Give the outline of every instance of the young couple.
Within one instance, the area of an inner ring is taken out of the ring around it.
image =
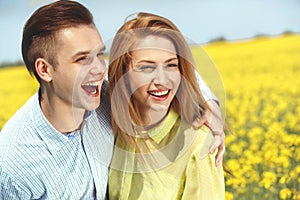
[[[22,55],[28,71],[36,77],[40,84],[40,88],[15,114],[5,125],[0,134],[0,199],[104,199],[108,196],[112,199],[224,199],[224,180],[221,162],[225,150],[223,129],[220,113],[212,94],[203,98],[204,94],[211,94],[205,85],[198,86],[190,50],[182,35],[174,24],[165,18],[147,13],[140,13],[133,19],[127,22],[118,30],[111,48],[107,83],[105,76],[107,71],[104,59],[105,47],[89,10],[75,1],[62,0],[42,7],[35,11],[25,24],[22,42]],[[197,128],[192,128],[193,123]]]

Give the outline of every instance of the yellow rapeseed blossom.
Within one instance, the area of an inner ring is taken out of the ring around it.
[[[271,185],[275,184],[275,182],[277,178],[276,174],[272,172],[270,172],[266,171],[268,172],[263,172],[262,177],[263,178],[261,183],[263,187],[266,187],[264,188],[268,189],[272,186]]]
[[[291,197],[292,193],[292,191],[290,189],[286,188],[282,189],[281,188],[279,195],[280,195],[280,199],[289,199]]]
[[[228,200],[233,200],[234,198],[233,199],[233,194],[230,192],[226,191],[225,194],[225,199]]]

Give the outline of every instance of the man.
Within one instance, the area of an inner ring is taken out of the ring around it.
[[[92,15],[89,10],[79,3],[72,1],[58,1],[42,7],[35,11],[26,23],[23,31],[22,50],[23,58],[28,71],[36,77],[40,84],[40,88],[15,114],[6,124],[1,131],[0,138],[0,199],[76,199],[80,198],[89,199],[104,199],[106,192],[109,166],[113,150],[114,140],[110,125],[109,105],[104,98],[100,100],[100,91],[105,89],[106,85],[104,81],[106,70],[103,55],[105,48],[100,35],[95,26]],[[224,151],[224,142],[222,142],[222,135],[217,135],[215,142],[211,147],[223,149],[219,157],[222,158]],[[202,125],[203,121],[199,121],[196,126]],[[103,93],[101,97],[108,97]]]
[[[39,8],[30,18],[24,27],[22,45],[22,55],[27,68],[36,78],[40,84],[40,90],[28,100],[25,104],[7,123],[3,128],[0,137],[0,199],[77,199],[81,197],[87,199],[104,199],[106,191],[108,174],[108,168],[111,158],[113,147],[113,135],[110,129],[109,120],[98,120],[111,118],[102,106],[95,111],[100,103],[100,91],[106,72],[106,68],[103,56],[105,47],[94,23],[91,13],[79,3],[71,1],[59,1]]]

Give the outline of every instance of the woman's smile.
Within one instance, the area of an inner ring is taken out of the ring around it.
[[[152,91],[148,91],[148,94],[155,100],[159,101],[163,101],[167,99],[170,93],[170,90],[150,90]]]

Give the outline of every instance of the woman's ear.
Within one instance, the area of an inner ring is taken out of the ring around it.
[[[51,73],[53,68],[54,67],[47,62],[47,61],[42,58],[38,58],[37,60],[36,58],[35,65],[36,71],[41,80],[42,80],[46,82],[50,82],[52,79],[52,73]]]

